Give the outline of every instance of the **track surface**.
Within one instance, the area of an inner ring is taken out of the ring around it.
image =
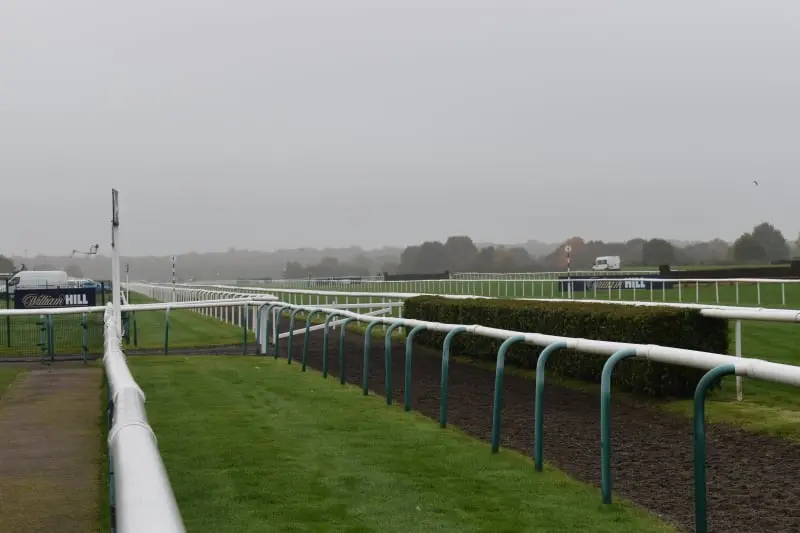
[[[100,385],[102,376],[100,368],[66,364],[56,369],[39,367],[22,375],[11,386],[0,402],[0,533],[37,533],[41,532],[82,533],[97,530],[99,477],[101,446],[99,422],[102,410]]]
[[[800,468],[800,445],[772,437],[750,434],[735,428],[713,425],[707,429],[708,447],[709,531],[715,533],[798,532],[800,528],[800,484],[795,480]],[[692,436],[691,420],[657,411],[644,404],[621,404],[612,400],[612,467],[615,497],[624,497],[653,512],[684,531],[694,531]],[[573,477],[600,486],[599,396],[552,385],[546,385],[544,415],[544,459]],[[451,361],[448,394],[448,423],[479,439],[490,440],[494,373],[475,366]],[[501,445],[530,455],[533,447],[534,387],[532,380],[506,375],[501,428]],[[439,416],[441,355],[427,348],[416,347],[413,361],[412,408],[436,420]],[[346,338],[346,381],[360,385],[362,381],[363,335],[348,331]],[[385,395],[383,340],[373,339],[369,362],[369,389],[375,393]],[[392,386],[394,402],[402,403],[405,351],[404,342],[394,341],[392,349]],[[307,359],[310,368],[320,369],[322,361],[322,332],[312,332]],[[338,329],[329,339],[328,368],[331,375],[338,378],[339,360],[339,333]],[[293,340],[292,358],[299,364],[303,349],[303,335],[298,335]],[[286,357],[287,339],[281,339],[280,356]],[[294,328],[304,327],[304,322],[298,321]],[[284,332],[288,321],[282,320]]]

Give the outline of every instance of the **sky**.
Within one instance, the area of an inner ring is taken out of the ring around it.
[[[285,0],[140,0],[123,4],[97,0],[0,0],[0,253],[63,254],[97,243],[106,254],[110,245],[111,187],[120,189],[120,248],[124,255],[166,254],[239,248],[265,250],[302,247],[407,245],[457,234],[492,242],[559,241],[575,235],[602,240],[662,237],[678,239],[734,238],[760,221],[769,220],[794,241],[800,228],[796,199],[800,198],[800,1],[674,0],[665,3],[636,0]]]

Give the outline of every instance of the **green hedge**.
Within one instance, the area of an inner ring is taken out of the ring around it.
[[[460,300],[424,296],[405,300],[404,318],[468,325],[475,324],[505,329],[588,339],[658,345],[726,354],[728,346],[727,320],[705,317],[695,310],[670,307],[636,306],[571,302],[543,302],[519,300],[469,299]],[[637,358],[626,360],[616,366],[612,382],[622,390],[660,397],[691,397],[704,371],[680,366],[657,363]],[[602,367],[607,357],[564,350],[555,353],[548,362],[548,370],[563,377],[600,384]],[[500,341],[480,336],[462,334],[455,337],[452,347],[453,353],[495,361]],[[519,344],[513,346],[507,355],[507,363],[534,369],[541,347]],[[423,331],[416,339],[421,344],[441,349],[444,334]]]

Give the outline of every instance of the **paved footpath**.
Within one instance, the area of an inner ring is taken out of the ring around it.
[[[98,527],[99,479],[101,464],[100,418],[102,409],[101,392],[102,373],[99,368],[63,364],[48,368],[36,367],[18,377],[0,401],[0,533],[32,533],[36,532],[83,533],[96,531]]]

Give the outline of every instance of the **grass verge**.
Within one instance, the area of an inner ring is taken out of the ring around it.
[[[169,312],[169,348],[189,348],[241,344],[244,339],[243,329],[210,317],[204,316],[193,310],[181,309],[174,309]],[[149,349],[163,348],[165,339],[165,310],[157,311],[140,311],[136,313],[136,327],[138,339],[138,348]],[[155,301],[139,294],[131,293],[131,303],[151,303]],[[253,333],[247,332],[248,343],[255,342]],[[134,348],[133,343],[124,347]]]
[[[8,387],[14,382],[18,375],[26,371],[24,368],[18,367],[0,367],[0,399],[1,399]]]
[[[379,397],[362,397],[357,389],[321,379],[317,372],[302,373],[275,360],[246,358],[131,358],[132,373],[148,395],[148,412],[188,530],[231,532],[292,531],[404,532],[533,531],[665,532],[673,529],[625,502],[602,507],[598,490],[575,481],[549,467],[544,474],[534,474],[530,460],[507,450],[493,457],[487,446],[454,430],[442,430],[424,417],[386,406]]]

